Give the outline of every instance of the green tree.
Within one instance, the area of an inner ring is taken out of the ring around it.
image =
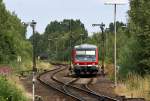
[[[78,45],[76,44],[81,44],[81,35],[82,33],[82,38],[83,42],[85,42],[88,36],[88,34],[84,26],[84,24],[82,24],[80,20],[74,20],[70,19],[70,20],[65,19],[65,20],[59,22],[57,21],[50,22],[50,24],[48,24],[45,30],[44,34],[40,35],[37,36],[39,37],[36,37],[39,42],[37,42],[38,45],[37,50],[39,50],[41,51],[37,53],[49,53],[49,56],[54,58],[55,56],[55,60],[57,57],[57,60],[64,60],[62,59],[68,60],[70,56],[71,52],[71,46]],[[32,37],[31,35],[31,37],[30,40]],[[56,51],[57,49],[57,53]]]
[[[6,10],[4,3],[0,0],[0,13],[1,11],[0,20],[0,63],[8,63],[17,59],[17,56],[21,56],[24,58],[22,59],[28,58],[30,57],[31,51],[30,52],[31,48],[31,44],[27,41],[25,36],[26,30],[22,23],[21,22],[21,21],[14,12],[12,13],[10,13],[10,12]]]
[[[131,28],[136,32],[134,32],[136,39],[137,37],[137,42],[139,43],[140,49],[138,51],[138,56],[139,56],[136,62],[137,64],[137,72],[141,74],[143,74],[150,73],[150,18],[149,20],[150,12],[150,1],[148,0],[131,0],[130,2],[131,10],[129,11],[130,21],[132,23],[135,25],[134,28]]]

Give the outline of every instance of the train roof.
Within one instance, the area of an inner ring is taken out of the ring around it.
[[[96,49],[98,47],[96,45],[88,44],[80,44],[82,45],[78,45],[73,48],[77,49]]]

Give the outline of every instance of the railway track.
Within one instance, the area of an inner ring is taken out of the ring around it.
[[[108,97],[110,98],[100,95],[96,94],[95,92],[86,90],[79,87],[74,86],[73,87],[71,83],[73,82],[68,82],[64,87],[64,88],[66,92],[74,95],[81,98],[81,101],[120,101],[116,99],[115,99]]]
[[[89,89],[89,84],[91,84],[91,83],[93,80],[93,78],[91,78],[89,82],[89,83],[88,83],[83,85],[84,88],[93,93],[96,95],[101,96],[104,100],[105,101],[120,101],[118,99],[108,96],[101,94],[99,94],[90,88]]]
[[[145,101],[145,99],[143,98],[127,98],[124,96],[116,96],[116,98],[111,97],[103,95],[100,94],[91,89],[91,88],[88,86],[92,83],[93,79],[92,77],[91,79],[88,83],[83,85],[82,87],[86,89],[91,92],[95,93],[97,95],[105,97],[103,98],[106,99],[114,99],[114,101],[117,97],[118,100],[116,101]],[[105,101],[109,101],[111,100],[102,100]]]
[[[38,81],[44,86],[51,89],[52,88],[57,91],[65,95],[69,96],[71,100],[76,101],[80,101],[80,99],[79,98],[72,95],[66,93],[63,89],[63,86],[65,85],[60,84],[60,83],[55,81],[54,78],[56,77],[52,76],[60,72],[61,71],[65,70],[66,69],[68,68],[64,67],[66,68],[62,67],[64,68],[57,68],[53,70],[47,71],[40,74],[37,78]],[[52,81],[49,81],[50,80]]]
[[[113,98],[107,97],[103,95],[99,95],[94,92],[94,91],[83,89],[79,87],[73,86],[72,84],[80,78],[77,78],[70,81],[67,81],[67,83],[60,81],[57,77],[56,79],[56,74],[66,69],[67,69],[67,68],[63,66],[64,67],[60,66],[63,68],[59,68],[49,71],[47,71],[41,74],[37,77],[37,80],[43,85],[49,88],[52,88],[70,97],[75,100],[80,101],[120,101],[118,100]],[[48,80],[51,79],[51,82]]]

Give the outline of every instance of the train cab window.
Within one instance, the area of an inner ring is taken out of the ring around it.
[[[95,53],[96,55],[95,50],[77,50],[76,53],[76,55],[95,55]]]
[[[77,50],[76,53],[76,60],[79,61],[86,61],[91,62],[96,61],[96,55],[95,50]]]
[[[93,51],[94,50],[90,51],[86,51],[86,55],[95,55],[95,50]]]

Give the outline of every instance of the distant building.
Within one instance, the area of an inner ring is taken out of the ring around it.
[[[39,54],[40,60],[48,60],[48,53],[41,53]]]

